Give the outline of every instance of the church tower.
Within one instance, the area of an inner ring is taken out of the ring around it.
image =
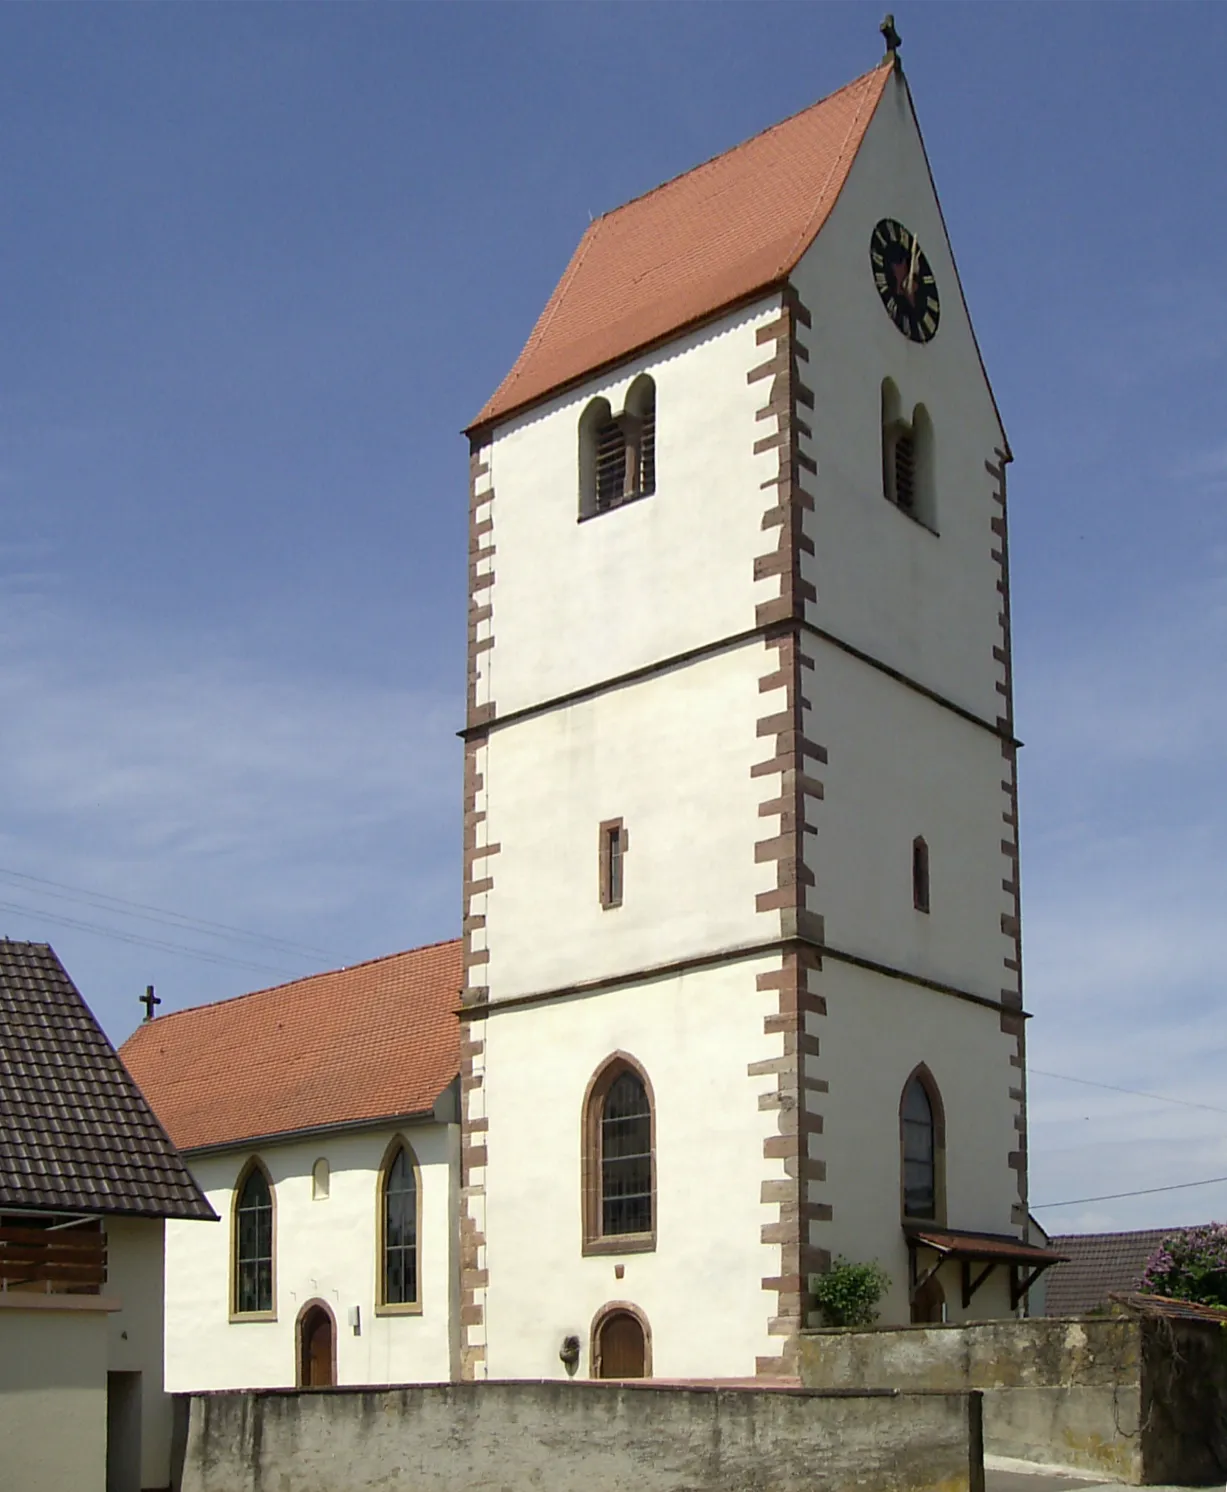
[[[800,114],[591,223],[517,362],[471,426],[470,588],[465,787],[461,1340],[464,1377],[788,1377],[814,1281],[837,1258],[879,1262],[890,1276],[881,1322],[1011,1315],[1027,1282],[1025,1095],[1005,478],[1009,449],[978,352],[907,87],[893,45],[881,66]]]

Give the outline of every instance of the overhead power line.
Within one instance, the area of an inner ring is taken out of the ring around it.
[[[1133,1096],[1137,1096],[1160,1102],[1227,1115],[1227,1108],[1153,1093],[1054,1072],[1029,1066],[1029,1071],[1034,1074],[1082,1085]]]
[[[32,907],[0,901],[0,911],[17,913],[113,940],[188,957],[211,963],[292,978],[301,977],[301,972],[230,957],[223,954],[150,938]]]
[[[1216,1184],[1227,1183],[1227,1176],[1215,1178],[1208,1178],[1203,1180],[1111,1194],[1039,1204],[1030,1204],[1032,1211],[1080,1205],[1089,1203],[1128,1198],[1202,1187]]]
[[[0,866],[0,879],[18,883],[19,887],[37,889],[39,894],[176,928],[249,943],[310,961],[323,959],[338,963],[343,961],[340,956],[330,951],[229,925],[197,918],[168,909],[6,868]]]

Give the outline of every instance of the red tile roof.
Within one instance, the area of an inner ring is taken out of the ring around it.
[[[140,1025],[119,1053],[176,1145],[182,1150],[227,1145],[300,1130],[427,1112],[459,1071],[459,1028],[456,1013],[462,979],[461,943],[451,940],[220,1002],[172,1013]]]
[[[822,228],[842,188],[893,68],[884,64],[812,106],[721,155],[594,221],[588,228],[517,361],[470,428],[491,424],[566,384],[785,279]]]

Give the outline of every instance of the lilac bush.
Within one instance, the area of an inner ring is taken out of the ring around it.
[[[1166,1237],[1147,1262],[1140,1284],[1143,1292],[1227,1307],[1227,1223],[1211,1223],[1181,1230]]]

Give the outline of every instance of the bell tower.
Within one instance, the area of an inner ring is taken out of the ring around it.
[[[890,24],[883,64],[795,117],[592,223],[512,370],[471,425],[468,700],[465,736],[462,1250],[462,1367],[466,1377],[611,1376],[610,1363],[665,1377],[791,1376],[815,1278],[838,1256],[880,1262],[890,1278],[881,1320],[1009,1314],[1027,1255],[1024,1066],[1005,476],[1009,450],[976,345]],[[989,1256],[993,1263],[966,1299],[962,1265]]]

